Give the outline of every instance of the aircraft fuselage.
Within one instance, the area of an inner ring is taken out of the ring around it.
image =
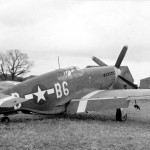
[[[19,105],[12,108],[6,108],[5,107],[4,112],[2,108],[0,112],[4,114],[8,112],[13,111],[25,110],[31,112],[39,113],[44,114],[54,114],[61,113],[65,111],[65,105],[72,99],[78,97],[77,92],[79,91],[83,91],[82,93],[84,96],[84,89],[94,89],[92,90],[99,89],[99,90],[108,89],[115,81],[116,77],[116,73],[114,67],[110,67],[107,66],[103,67],[97,67],[81,69],[82,70],[75,68],[77,67],[72,67],[65,69],[59,69],[42,75],[28,80],[14,86],[1,92],[5,94],[23,98],[28,99],[28,101],[24,102]]]

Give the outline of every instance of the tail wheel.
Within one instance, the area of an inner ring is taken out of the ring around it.
[[[127,119],[127,114],[123,115],[122,112],[123,111],[119,108],[117,109],[116,110],[116,121],[126,121]]]
[[[10,121],[11,120],[7,117],[3,117],[1,120],[2,123],[9,123]]]

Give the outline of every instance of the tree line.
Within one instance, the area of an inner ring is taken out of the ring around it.
[[[1,75],[0,73],[1,80],[8,80],[8,76],[11,77],[11,80],[15,81],[17,77],[21,76],[23,77],[26,73],[30,72],[31,67],[33,67],[33,61],[30,61],[28,56],[27,54],[20,51],[21,50],[14,49],[16,50],[9,50],[4,53],[1,52],[0,55],[0,71]]]

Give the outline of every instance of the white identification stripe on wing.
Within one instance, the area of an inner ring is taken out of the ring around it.
[[[87,99],[91,97],[101,91],[99,90],[95,91],[94,91],[88,94],[81,98],[80,102],[79,100],[78,110],[77,108],[77,113],[84,112],[85,112],[85,111],[87,104],[88,100],[84,100],[82,99]]]
[[[16,98],[13,96],[8,96],[10,97],[6,97],[2,99],[0,99],[0,105],[3,105],[1,104],[11,99]]]
[[[81,99],[86,99],[91,97],[99,92],[105,91],[103,90],[96,90],[98,91],[94,91],[82,97]]]

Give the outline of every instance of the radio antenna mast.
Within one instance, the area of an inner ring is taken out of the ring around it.
[[[58,64],[60,70],[60,66],[59,55],[58,57]]]

